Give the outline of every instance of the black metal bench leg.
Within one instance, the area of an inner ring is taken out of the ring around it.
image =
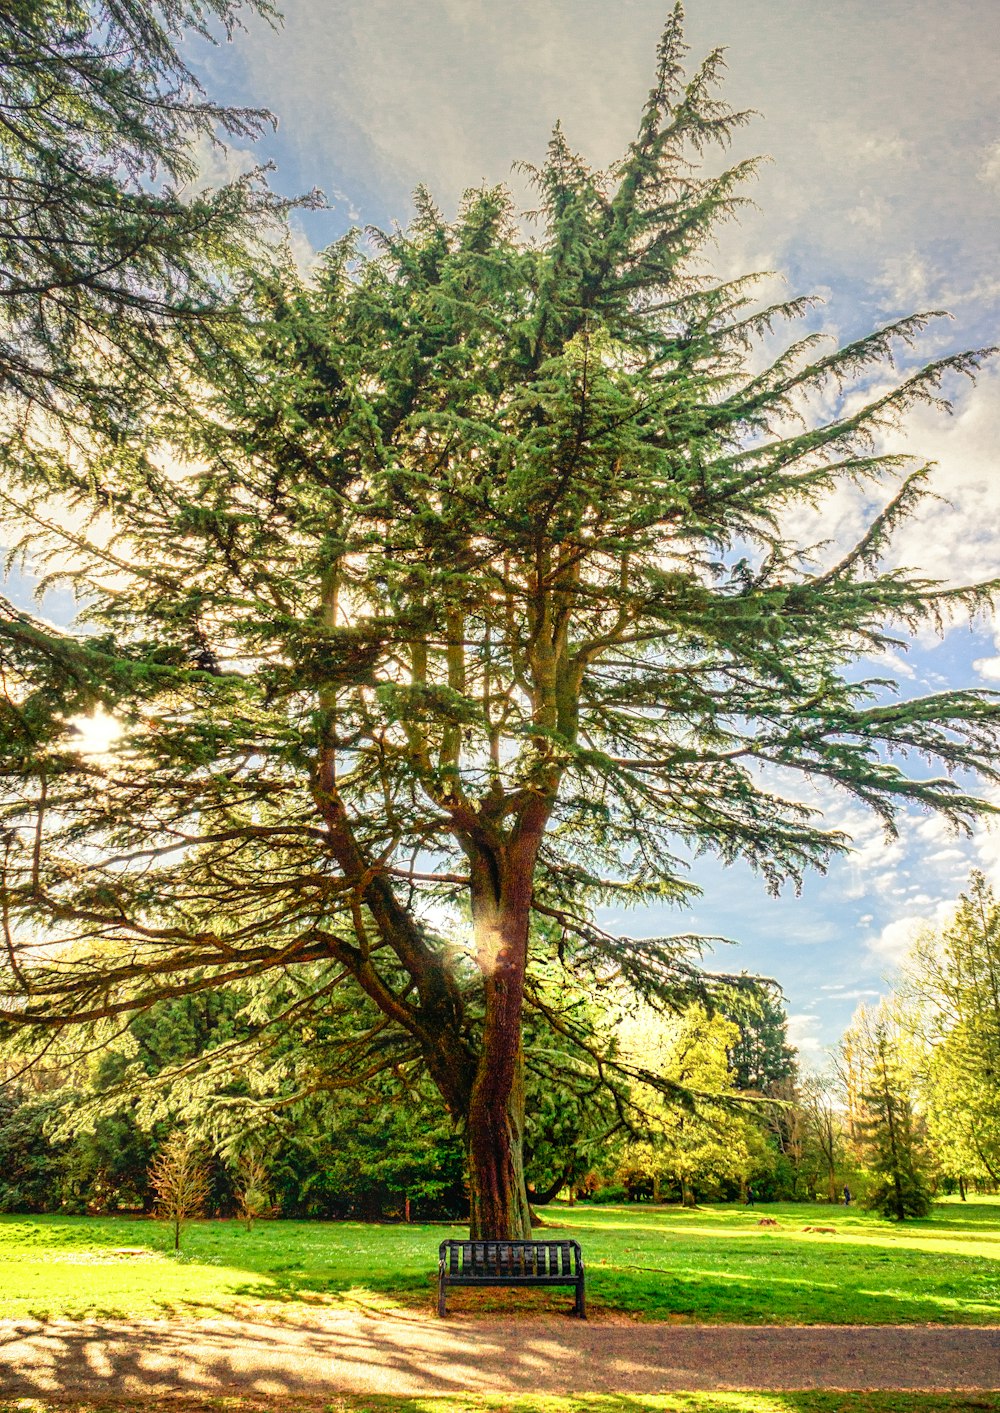
[[[439,1277],[438,1302],[438,1315],[442,1318],[446,1316],[446,1285],[443,1275]]]
[[[575,1312],[578,1317],[585,1320],[586,1319],[585,1294],[585,1288],[582,1281],[576,1286],[576,1308]]]

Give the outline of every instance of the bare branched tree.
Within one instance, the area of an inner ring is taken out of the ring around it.
[[[209,1172],[200,1148],[183,1130],[177,1129],[172,1134],[151,1167],[150,1180],[156,1196],[155,1211],[157,1216],[172,1223],[174,1236],[174,1250],[179,1252],[181,1231],[184,1222],[203,1213],[209,1192]]]

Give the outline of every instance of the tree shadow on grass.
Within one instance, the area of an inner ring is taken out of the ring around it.
[[[902,1229],[914,1229],[930,1233],[939,1230],[967,1232],[973,1239],[981,1240],[991,1236],[1000,1241],[1000,1204],[984,1203],[970,1203],[966,1206],[949,1204],[935,1207],[929,1217],[905,1223]]]
[[[976,1252],[920,1250],[922,1238],[941,1235],[953,1243],[974,1214],[984,1236],[995,1230],[997,1207],[970,1205],[968,1211],[946,1207],[928,1221],[901,1229],[918,1239],[912,1243],[864,1240],[876,1234],[869,1228],[841,1229],[836,1237],[800,1237],[794,1230],[732,1229],[721,1244],[718,1235],[685,1231],[678,1242],[661,1229],[654,1240],[635,1228],[629,1245],[594,1228],[577,1228],[587,1262],[589,1307],[597,1321],[744,1324],[1000,1324],[1000,1263]],[[353,1225],[272,1224],[243,1241],[228,1224],[206,1223],[193,1228],[183,1264],[206,1266],[203,1295],[200,1276],[186,1289],[153,1291],[153,1309],[166,1318],[203,1317],[260,1307],[303,1313],[319,1306],[378,1314],[396,1310],[426,1313],[433,1310],[439,1229],[397,1228],[399,1235]],[[450,1292],[448,1305],[467,1318],[561,1314],[569,1309],[572,1295],[558,1288],[530,1291],[504,1288]],[[127,1231],[112,1221],[72,1229],[39,1233],[41,1244],[79,1246],[83,1229],[91,1246],[120,1245]],[[131,1310],[127,1300],[113,1299],[96,1287],[86,1298],[87,1318],[113,1319]],[[146,1243],[158,1246],[159,1229],[144,1223]],[[208,1271],[225,1267],[224,1291]]]
[[[667,1322],[765,1324],[904,1325],[929,1323],[990,1325],[1000,1322],[1000,1263],[954,1253],[943,1260],[934,1254],[841,1243],[800,1253],[774,1250],[752,1240],[730,1249],[728,1267],[719,1269],[716,1251],[680,1250],[668,1265],[658,1268],[656,1252],[631,1262],[612,1259],[587,1263],[587,1307],[596,1319],[612,1317]],[[434,1253],[429,1252],[425,1271],[381,1270],[338,1272],[335,1268],[275,1271],[234,1288],[233,1297],[239,1302],[432,1310],[436,1285]],[[449,1291],[449,1307],[470,1315],[559,1313],[571,1307],[571,1297],[557,1287],[531,1291],[502,1287]]]

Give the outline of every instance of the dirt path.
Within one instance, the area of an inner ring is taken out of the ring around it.
[[[562,1316],[488,1320],[458,1314],[444,1322],[420,1314],[398,1316],[324,1313],[287,1323],[237,1321],[56,1323],[0,1322],[0,1394],[23,1396],[117,1394],[167,1395],[236,1393],[261,1395],[345,1393],[425,1394],[455,1392],[643,1393],[704,1389],[1000,1389],[1000,1328],[944,1327],[771,1327],[580,1323]]]

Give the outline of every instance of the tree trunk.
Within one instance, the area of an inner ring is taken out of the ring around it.
[[[533,857],[529,860],[507,860],[514,865],[502,881],[491,874],[473,883],[472,898],[477,960],[484,976],[485,1011],[481,1052],[473,1085],[466,1127],[470,1194],[470,1228],[473,1239],[531,1239],[531,1219],[524,1172],[523,1143],[525,1112],[524,1060],[521,1033]]]
[[[470,1197],[470,1233],[473,1239],[531,1239],[531,1218],[523,1166],[523,1142],[525,1107],[523,1057],[518,1033],[512,1083],[505,1085],[503,1072],[492,1078],[486,1065],[481,1063],[474,1090],[467,1131]]]

